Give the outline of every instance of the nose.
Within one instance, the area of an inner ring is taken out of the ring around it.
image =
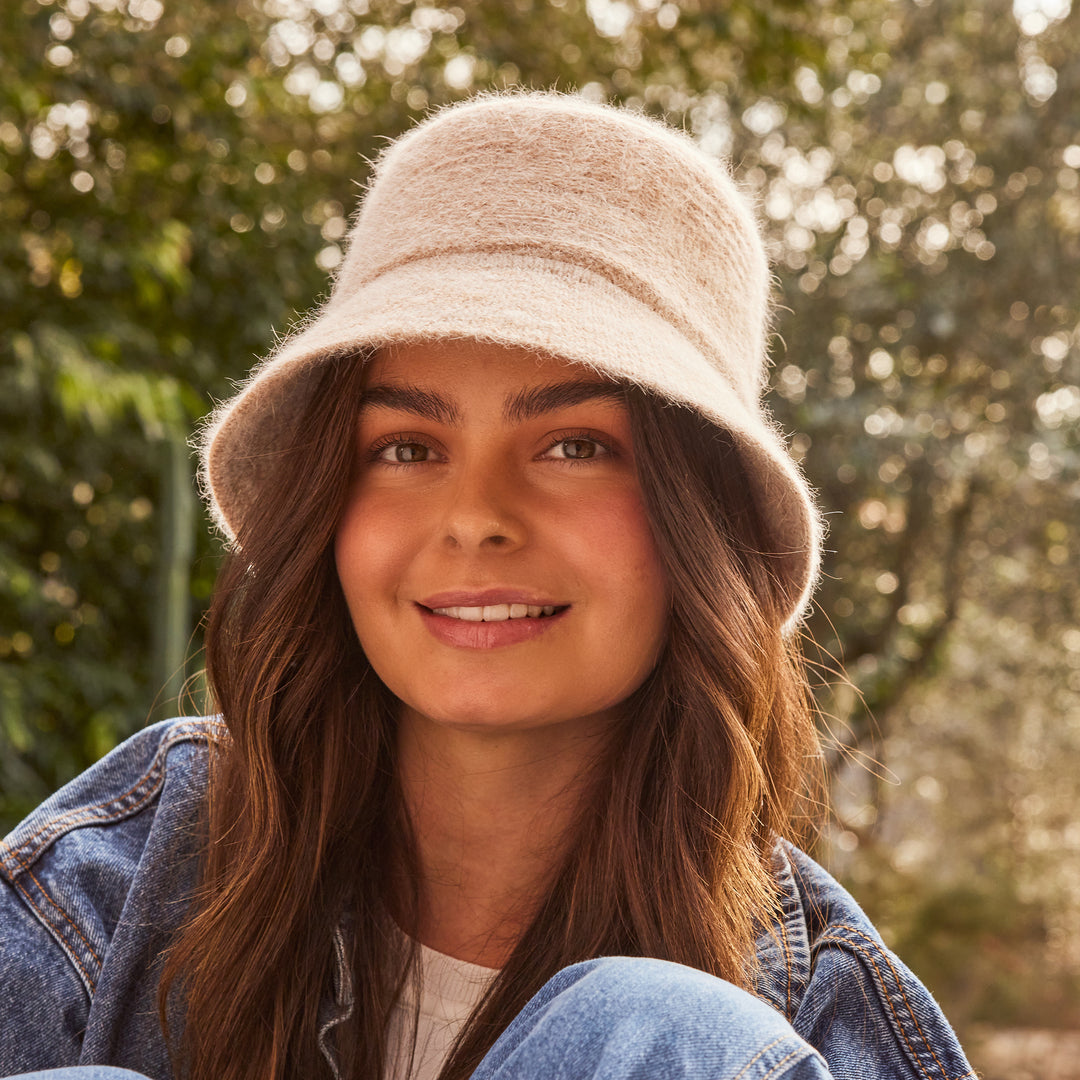
[[[520,484],[505,469],[496,464],[473,466],[461,472],[448,492],[444,524],[444,542],[450,547],[473,551],[482,549],[515,550],[524,544],[526,536],[525,524],[519,503]]]

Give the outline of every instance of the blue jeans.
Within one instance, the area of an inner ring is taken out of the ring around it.
[[[601,958],[571,966],[558,973],[532,998],[496,1042],[473,1075],[473,1080],[822,1080],[831,1076],[821,1056],[800,1038],[777,1011],[732,984],[681,965],[650,959]],[[17,1080],[143,1080],[138,1073],[98,1065],[25,1074]]]

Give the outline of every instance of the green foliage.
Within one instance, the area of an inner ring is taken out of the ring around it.
[[[427,110],[486,87],[555,86],[663,115],[733,162],[761,205],[780,282],[773,406],[824,502],[832,548],[811,630],[822,649],[846,662],[851,681],[821,688],[834,739],[841,862],[926,972],[951,971],[975,953],[1043,956],[1080,927],[1078,848],[1064,811],[1080,793],[1068,774],[1036,813],[1032,746],[1051,764],[1080,749],[1080,575],[1077,571],[1080,475],[1080,9],[965,0],[680,0],[238,0],[13,0],[0,8],[0,822],[9,823],[136,726],[173,710],[180,680],[198,671],[199,618],[212,586],[219,549],[198,514],[184,442],[201,416],[325,289],[371,158]],[[928,751],[964,801],[929,803],[844,763],[872,757],[917,782]],[[981,997],[939,976],[960,1017],[1019,1017],[1006,980],[989,977]],[[945,869],[903,844],[931,822],[937,843],[963,852]],[[909,903],[904,918],[892,918],[893,895],[873,880],[890,880]],[[1036,961],[1016,969],[1017,985],[1039,977]]]

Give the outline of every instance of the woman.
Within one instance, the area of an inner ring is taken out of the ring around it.
[[[818,572],[819,521],[807,488],[760,404],[768,324],[768,270],[755,221],[729,175],[682,136],[644,118],[554,94],[489,97],[443,111],[395,143],[378,163],[329,301],[216,415],[204,438],[204,482],[218,524],[234,543],[206,630],[208,673],[219,717],[165,723],[140,734],[43,806],[3,847],[3,990],[13,1025],[0,1043],[0,1073],[91,1064],[206,1080],[276,1077],[957,1077],[973,1075],[933,999],[883,945],[851,898],[788,841],[806,831],[818,794],[820,757],[794,635]]]

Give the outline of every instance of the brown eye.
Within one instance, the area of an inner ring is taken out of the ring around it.
[[[556,449],[562,448],[561,456],[568,459],[577,460],[587,459],[595,457],[597,453],[597,444],[594,440],[584,439],[567,439],[559,443]]]
[[[397,464],[406,464],[422,462],[427,460],[430,452],[428,447],[419,443],[401,442],[391,444],[383,449],[379,455],[381,460]]]

